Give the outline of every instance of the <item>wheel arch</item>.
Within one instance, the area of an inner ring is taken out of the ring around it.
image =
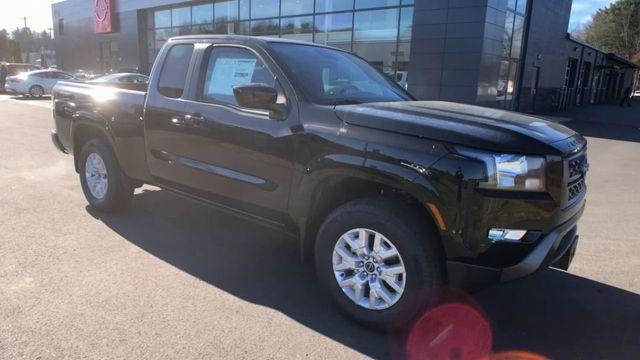
[[[301,212],[304,216],[296,219],[300,232],[300,241],[301,259],[306,260],[313,258],[314,247],[318,231],[323,222],[332,211],[342,205],[355,200],[374,197],[387,197],[391,200],[405,203],[407,211],[414,211],[434,229],[438,236],[438,240],[441,244],[443,240],[442,233],[445,229],[440,214],[433,213],[441,206],[437,193],[432,189],[428,189],[406,179],[373,176],[369,173],[362,173],[355,171],[349,171],[342,174],[334,174],[312,181],[315,186],[309,186],[309,191],[301,191],[302,199],[298,200]]]
[[[38,87],[42,89],[42,94],[43,96],[46,95],[46,90],[45,86],[42,85],[37,83],[33,83],[35,84],[32,84],[28,87],[27,92],[29,94],[31,94],[31,90],[36,87]]]
[[[106,129],[92,122],[88,121],[78,114],[73,117],[76,117],[72,131],[72,138],[74,161],[74,166],[77,173],[79,170],[79,165],[78,161],[80,152],[85,144],[92,139],[103,139],[107,145],[116,156],[116,160],[118,161],[113,140]]]

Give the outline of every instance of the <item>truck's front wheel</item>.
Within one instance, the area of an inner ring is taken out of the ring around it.
[[[360,322],[372,327],[383,330],[404,326],[437,300],[444,274],[443,265],[444,259],[435,234],[425,220],[417,215],[415,209],[392,199],[376,198],[353,201],[338,208],[326,219],[319,232],[316,244],[315,261],[319,278],[342,310]]]
[[[108,146],[100,139],[94,139],[87,142],[83,147],[79,156],[79,173],[82,187],[85,197],[92,207],[98,210],[108,212],[115,212],[125,209],[130,203],[133,196],[133,187],[129,186],[125,180],[114,154]]]

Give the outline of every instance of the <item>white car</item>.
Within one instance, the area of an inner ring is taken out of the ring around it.
[[[71,75],[58,70],[40,70],[25,72],[15,76],[7,77],[5,85],[5,92],[23,95],[28,95],[32,97],[38,98],[51,93],[52,89],[56,85],[58,81],[72,81],[76,79]]]

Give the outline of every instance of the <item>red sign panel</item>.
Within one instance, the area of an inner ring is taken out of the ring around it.
[[[113,0],[94,0],[94,33],[110,33],[114,31],[113,22]]]

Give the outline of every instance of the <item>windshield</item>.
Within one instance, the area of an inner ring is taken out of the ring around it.
[[[302,90],[309,100],[317,104],[327,105],[352,104],[371,102],[387,102],[412,100],[410,95],[396,84],[387,76],[379,72],[365,61],[346,52],[322,47],[301,44],[281,43],[274,42],[270,45],[280,63],[284,65],[284,70],[298,88]]]

